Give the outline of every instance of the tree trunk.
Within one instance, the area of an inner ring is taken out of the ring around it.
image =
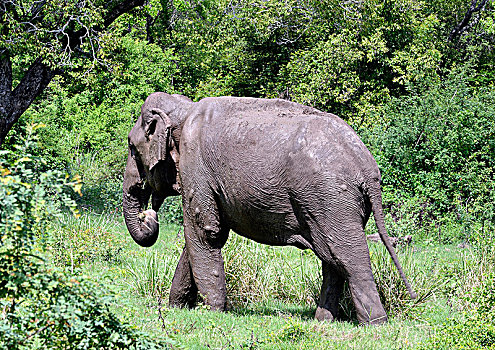
[[[0,47],[0,147],[4,142],[8,133],[34,100],[38,96],[43,92],[55,75],[60,73],[61,71],[53,69],[44,63],[42,57],[38,57],[31,65],[17,86],[12,91],[12,66],[10,52],[4,47]],[[144,0],[124,0],[111,7],[104,17],[103,28],[93,28],[94,31],[100,32],[107,28],[122,14],[128,12],[134,8],[144,4]],[[87,29],[83,28],[75,32],[71,33],[66,44],[70,47],[71,51],[80,46],[87,33]],[[114,4],[111,0],[108,5]]]
[[[4,142],[9,131],[31,104],[37,96],[41,94],[55,75],[56,71],[50,69],[47,65],[43,63],[41,58],[36,59],[30,67],[16,88],[12,92],[12,69],[9,55],[7,51],[0,59],[0,146]]]
[[[479,22],[480,16],[480,12],[484,10],[488,0],[472,0],[470,7],[467,10],[465,15],[461,21],[451,32],[448,38],[448,42],[452,42],[455,38],[460,36],[460,35],[474,26]],[[477,15],[471,23],[472,16],[477,13]]]

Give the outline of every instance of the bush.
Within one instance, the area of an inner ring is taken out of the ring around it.
[[[464,312],[461,320],[453,318],[443,325],[423,346],[424,349],[495,349],[495,273],[493,271],[488,275],[483,277],[484,281],[473,289],[472,294],[466,297],[467,307],[468,311]]]
[[[476,236],[471,259],[463,258],[463,268],[452,277],[457,281],[454,289],[448,296],[454,300],[454,305],[462,315],[450,318],[447,322],[437,329],[433,335],[422,347],[426,349],[495,349],[495,239],[495,234],[491,233],[484,236]]]
[[[470,82],[475,75],[466,67],[451,71],[443,82],[431,82],[413,91],[409,96],[393,99],[385,108],[381,123],[372,130],[362,131],[363,137],[370,147],[382,171],[385,206],[389,208],[397,222],[403,213],[408,213],[407,221],[416,216],[416,228],[427,237],[434,228],[454,222],[462,228],[455,237],[441,237],[444,243],[465,239],[467,231],[473,222],[494,221],[495,217],[492,203],[495,202],[495,146],[494,142],[495,126],[495,97],[493,89],[470,86]]]
[[[17,152],[20,156],[4,151],[0,153],[0,233],[0,306],[3,312],[0,318],[0,349],[100,349],[105,348],[136,349],[154,349],[163,348],[166,344],[164,340],[153,340],[118,319],[110,310],[110,300],[102,287],[84,278],[75,278],[68,274],[51,270],[47,267],[39,251],[43,246],[38,243],[48,241],[47,233],[52,222],[63,215],[62,207],[68,207],[72,215],[77,215],[74,202],[66,192],[74,190],[79,191],[82,184],[77,180],[70,182],[64,174],[58,171],[39,172],[43,161],[32,156],[30,150],[35,146],[31,136],[35,128],[29,127],[27,133],[28,137],[21,146],[17,147]]]
[[[179,195],[174,197],[167,197],[162,205],[160,211],[161,209],[162,216],[166,223],[180,225],[183,223],[183,212],[181,198]]]

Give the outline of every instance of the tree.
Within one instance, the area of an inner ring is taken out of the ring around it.
[[[145,3],[145,0],[99,0],[92,2],[81,0],[0,0],[0,146],[4,142],[8,133],[19,118],[48,85],[54,76],[67,70],[80,67],[81,60],[98,60],[97,52],[106,39],[105,35],[107,30],[118,17]],[[28,69],[21,72],[13,68],[13,62]]]

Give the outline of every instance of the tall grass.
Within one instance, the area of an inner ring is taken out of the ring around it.
[[[370,244],[370,251],[371,262],[374,276],[380,297],[385,309],[389,315],[393,315],[403,317],[412,317],[416,318],[421,314],[422,308],[431,298],[439,295],[450,280],[442,274],[442,269],[434,255],[430,255],[426,258],[415,252],[415,248],[408,246],[399,246],[397,253],[401,265],[409,281],[417,294],[417,299],[412,299],[407,291],[403,282],[389,254],[382,244]]]
[[[98,261],[118,262],[121,257],[121,253],[123,249],[123,241],[118,237],[115,217],[110,214],[96,214],[89,210],[85,210],[78,218],[72,215],[63,216],[55,226],[49,240],[49,249],[52,253],[53,259],[56,264],[70,267],[72,272],[77,267],[86,262]]]
[[[228,302],[231,308],[244,308],[257,303],[281,303],[313,308],[318,303],[322,279],[321,274],[321,261],[309,250],[304,251],[291,247],[274,247],[260,244],[233,233],[222,251],[225,265]],[[411,300],[387,251],[381,244],[370,244],[370,254],[373,271],[382,302],[388,314],[408,318],[419,318],[424,306],[430,299],[456,292],[460,276],[472,276],[472,281],[484,272],[474,272],[471,265],[474,258],[466,251],[466,256],[451,266],[445,264],[433,255],[424,256],[416,248],[398,247],[398,254],[400,262],[408,278],[418,295],[417,300]],[[171,283],[184,241],[174,233],[166,237],[151,249],[140,248],[132,244],[132,249],[126,253],[121,262],[121,270],[126,284],[139,296],[167,299]],[[74,265],[95,250],[85,249],[91,244],[100,248],[99,259],[104,261],[119,245],[122,238],[112,237],[113,223],[109,216],[86,213],[78,219],[66,219],[60,234],[66,239],[56,250],[64,253],[65,264]],[[341,318],[345,320],[355,320],[355,313],[348,286],[346,284],[341,302]],[[101,233],[107,233],[106,240],[102,240]],[[491,249],[487,244],[478,249]],[[462,285],[473,285],[466,281]]]
[[[223,249],[229,308],[244,308],[257,303],[277,302],[314,308],[318,302],[322,280],[321,273],[321,262],[310,250],[304,251],[291,247],[273,247],[260,244],[237,235],[233,234]],[[372,266],[379,293],[388,315],[417,318],[421,314],[422,308],[430,299],[438,294],[450,279],[446,279],[435,259],[428,261],[422,258],[418,261],[418,256],[411,247],[398,250],[399,259],[405,272],[418,295],[416,300],[411,299],[388,253],[381,244],[371,244],[370,249]],[[141,250],[129,255],[124,264],[124,272],[127,284],[141,296],[167,298],[183,241],[179,240],[164,250]],[[341,301],[341,317],[345,320],[355,319],[355,313],[347,283]]]
[[[233,306],[244,306],[253,303],[275,299],[289,303],[296,303],[306,305],[314,305],[318,299],[321,282],[320,262],[311,251],[303,251],[290,247],[279,248],[263,245],[233,234],[223,250],[229,301]]]
[[[179,257],[178,254],[164,254],[155,250],[141,250],[140,253],[127,260],[124,266],[124,272],[127,284],[142,297],[154,297],[167,295],[170,288],[176,265]]]
[[[224,249],[224,256],[229,300],[234,307],[242,307],[252,303],[265,302],[270,300],[315,307],[319,297],[322,279],[321,274],[321,261],[310,251],[303,251],[293,248],[264,246],[238,236],[233,235]],[[414,252],[412,248],[403,247],[398,250],[399,260],[408,278],[418,295],[416,300],[411,299],[386,249],[380,244],[370,244],[370,251],[372,268],[382,302],[389,315],[405,317],[418,317],[427,301],[438,295],[449,281],[442,275],[441,267],[433,260],[425,259]],[[340,306],[340,314],[343,319],[350,320],[356,318],[349,289],[346,282]]]
[[[458,269],[452,272],[455,276],[457,282],[455,290],[450,292],[458,298],[454,298],[454,306],[463,311],[468,310],[473,301],[470,297],[473,295],[473,291],[493,281],[495,274],[495,232],[493,232],[482,235],[477,231],[472,240],[473,244],[470,249],[467,249],[462,260],[462,264],[458,264]],[[493,312],[495,316],[495,310]]]

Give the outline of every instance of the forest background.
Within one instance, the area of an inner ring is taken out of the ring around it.
[[[495,3],[485,0],[422,1],[326,0],[164,0],[136,1],[112,17],[117,6],[111,1],[50,0],[46,1],[4,1],[0,7],[0,74],[0,132],[5,130],[10,115],[5,91],[27,88],[24,101],[30,101],[2,137],[2,199],[3,257],[20,250],[11,237],[26,239],[19,262],[40,246],[40,232],[52,232],[50,216],[65,216],[58,206],[51,213],[41,201],[51,201],[55,194],[74,211],[91,210],[93,216],[121,211],[122,180],[127,154],[127,135],[137,118],[144,99],[154,91],[183,94],[198,102],[202,97],[231,95],[287,99],[339,115],[357,131],[376,159],[381,170],[388,231],[391,236],[412,236],[415,243],[427,246],[459,245],[486,248],[494,245],[495,203]],[[9,309],[13,314],[25,280],[16,280],[2,295],[6,330],[18,321],[20,335],[4,336],[20,346],[39,339],[50,324],[28,327],[19,321],[25,314],[8,319]],[[181,222],[179,199],[169,199],[161,213],[163,222]],[[483,278],[485,290],[487,312],[495,312],[495,297],[488,298],[495,285],[493,269],[487,269]],[[495,345],[495,331],[492,320],[480,331],[489,347]],[[37,66],[44,80],[35,87],[22,83]],[[34,185],[22,192],[12,192],[13,183],[39,184],[48,190],[37,193]],[[3,264],[4,276],[12,276],[13,259]],[[31,220],[26,226],[14,226],[27,218]],[[84,33],[74,43],[73,33]],[[73,262],[67,264],[74,275]]]

